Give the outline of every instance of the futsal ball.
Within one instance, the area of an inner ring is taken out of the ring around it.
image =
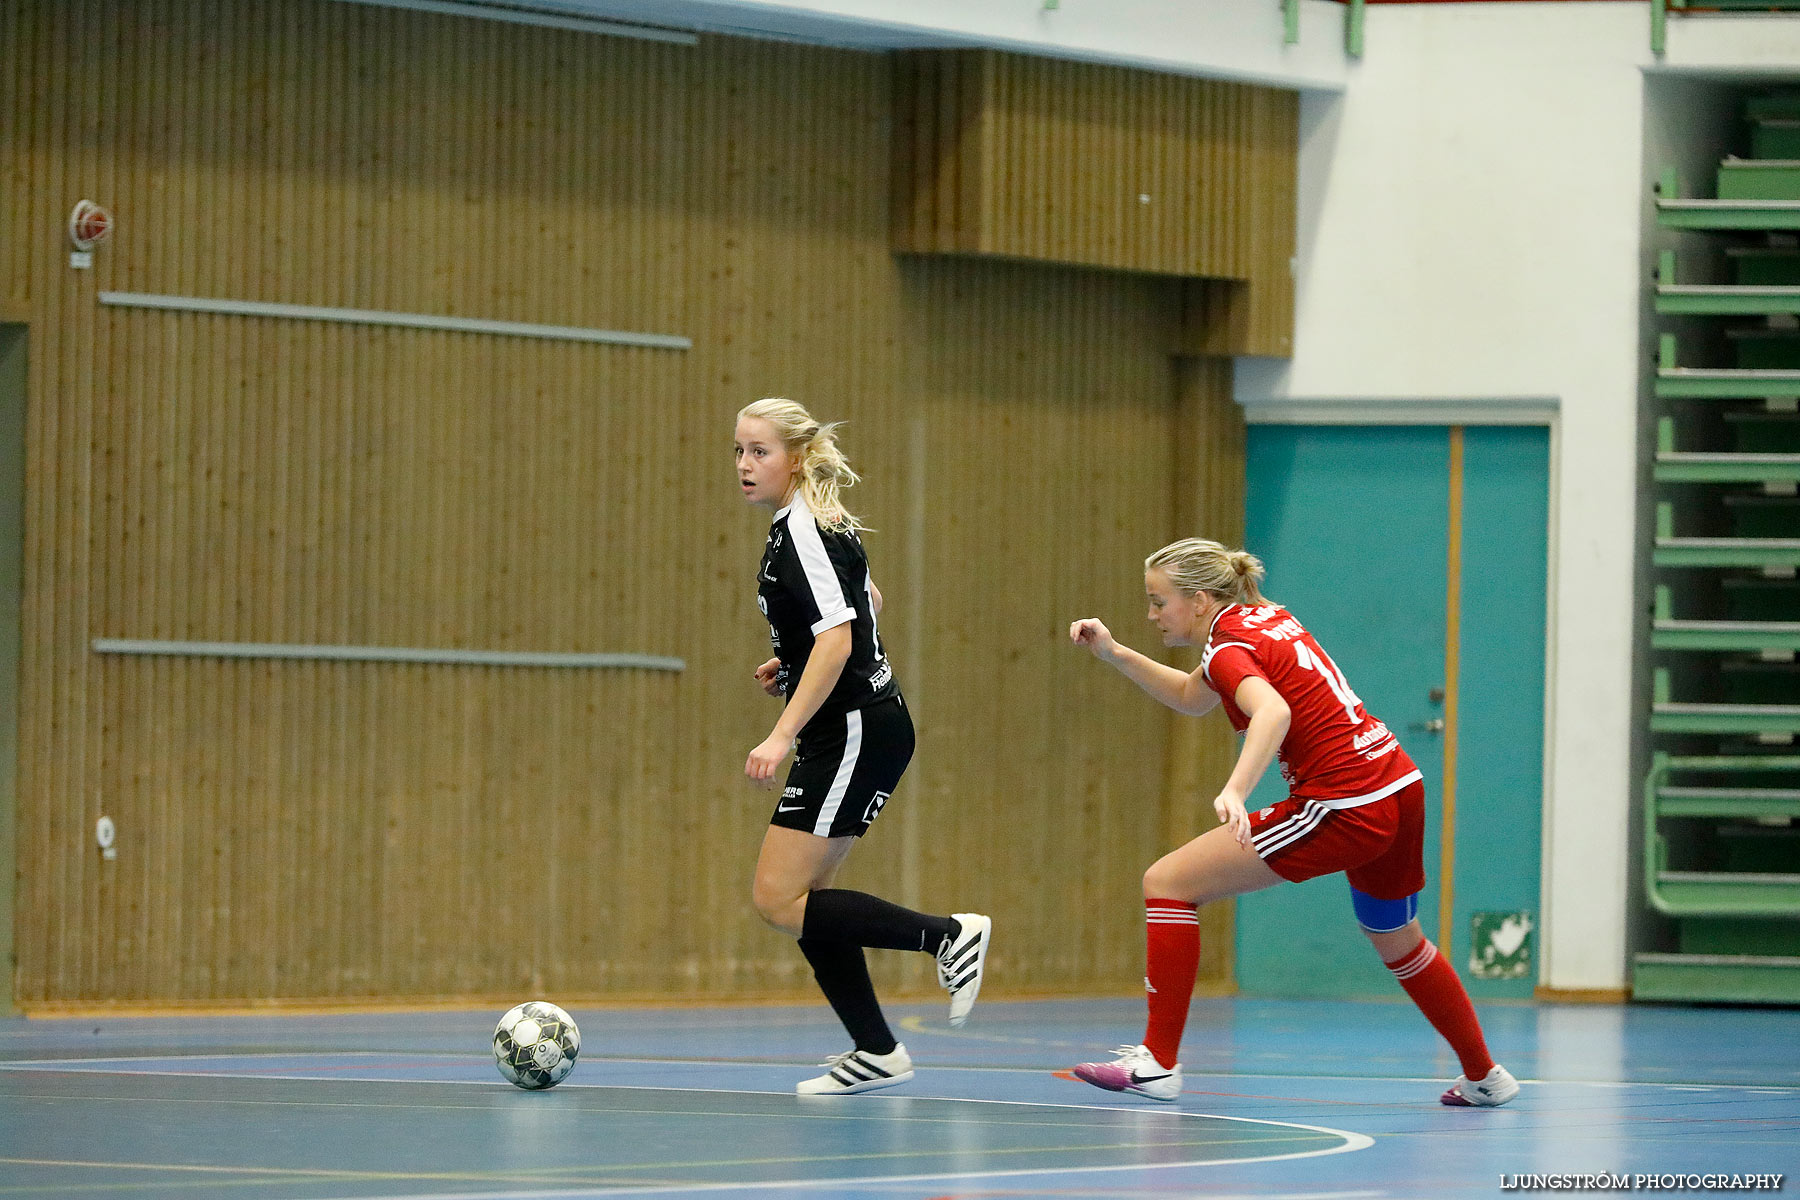
[[[579,1051],[580,1037],[577,1025],[567,1012],[555,1005],[544,1001],[531,1001],[516,1006],[501,1018],[494,1032],[493,1048],[499,1071],[510,1082],[523,1089],[538,1090],[555,1086],[571,1072]]]

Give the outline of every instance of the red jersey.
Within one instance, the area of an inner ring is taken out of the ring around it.
[[[1279,752],[1281,771],[1294,797],[1317,800],[1336,810],[1379,800],[1420,778],[1419,770],[1384,724],[1370,716],[1344,676],[1315,640],[1286,609],[1273,605],[1257,607],[1230,604],[1215,616],[1200,664],[1205,682],[1219,695],[1234,729],[1242,735],[1249,720],[1235,703],[1235,692],[1245,677],[1254,675],[1265,679],[1291,708],[1291,723]]]

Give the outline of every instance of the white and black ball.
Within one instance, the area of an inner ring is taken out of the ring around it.
[[[523,1089],[540,1090],[555,1086],[569,1074],[579,1053],[580,1035],[575,1021],[560,1007],[544,1001],[530,1001],[514,1007],[501,1018],[494,1032],[493,1049],[499,1071],[508,1081]]]

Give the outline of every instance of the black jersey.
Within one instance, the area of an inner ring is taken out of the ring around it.
[[[773,518],[758,575],[758,605],[769,622],[772,647],[781,664],[777,676],[784,695],[792,697],[819,633],[844,623],[851,625],[851,651],[840,678],[813,720],[857,709],[899,693],[877,632],[867,557],[856,532],[823,530],[799,495]]]

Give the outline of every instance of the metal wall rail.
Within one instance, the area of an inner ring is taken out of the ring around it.
[[[411,663],[473,666],[636,669],[676,672],[685,670],[684,658],[632,653],[569,653],[364,646],[98,638],[92,641],[93,652],[106,654],[188,657]]]
[[[691,339],[682,336],[386,311],[109,291],[97,293],[100,304],[109,306],[372,325],[683,350],[692,349]]]

